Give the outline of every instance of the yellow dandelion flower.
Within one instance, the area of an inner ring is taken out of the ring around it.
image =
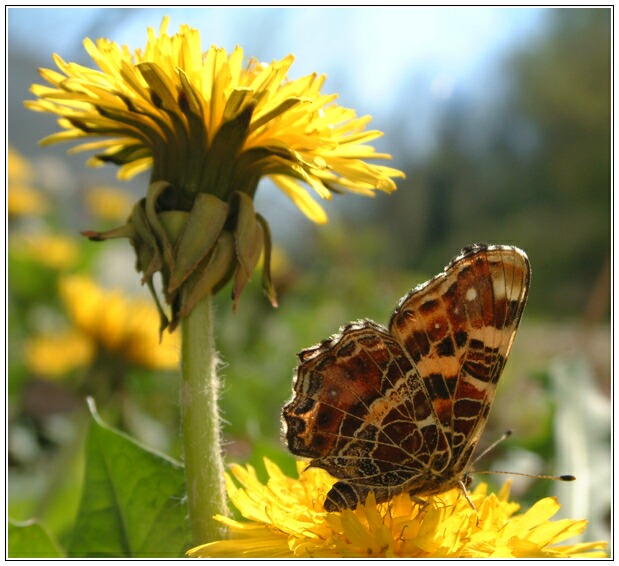
[[[329,513],[321,506],[327,492],[335,481],[322,469],[305,467],[305,463],[298,463],[299,479],[286,477],[274,463],[264,459],[269,478],[266,486],[261,483],[252,467],[232,466],[232,474],[240,486],[227,474],[226,479],[229,498],[247,521],[238,521],[221,516],[215,518],[228,527],[229,539],[197,546],[187,553],[192,557],[230,558],[235,557],[366,557],[467,558],[582,557],[604,557],[605,542],[596,542],[557,546],[556,544],[584,532],[586,521],[562,520],[550,521],[560,507],[554,498],[543,498],[524,514],[516,514],[520,505],[509,501],[509,483],[497,494],[487,493],[487,486],[482,482],[469,495],[477,510],[472,509],[458,488],[428,498],[426,507],[417,504],[406,494],[397,495],[388,502],[377,504],[372,494],[357,509]]]
[[[86,195],[86,206],[90,214],[95,218],[105,221],[110,221],[117,222],[125,220],[129,216],[133,204],[130,195],[125,191],[114,187],[98,186],[90,189]]]
[[[51,234],[39,233],[41,234],[20,235],[14,237],[11,242],[11,251],[22,258],[39,263],[56,270],[65,270],[74,266],[77,262],[79,258],[79,246],[75,240],[64,235],[58,234]]]
[[[36,215],[40,215],[47,211],[47,203],[39,191],[29,186],[14,184],[9,182],[9,188],[7,198],[7,210],[9,217]]]
[[[75,327],[93,340],[98,347],[108,352],[121,357],[132,363],[149,368],[172,369],[178,366],[180,348],[178,336],[165,334],[160,345],[156,330],[158,315],[152,304],[146,300],[131,298],[119,290],[104,290],[89,278],[75,275],[63,278],[59,284],[61,298]]]
[[[19,152],[9,145],[7,153],[8,175],[10,180],[21,183],[32,183],[34,176],[32,167],[28,160]]]
[[[32,167],[28,161],[18,152],[13,148],[9,146],[7,157],[7,183],[8,187],[7,204],[7,211],[10,216],[39,215],[47,211],[48,207],[48,202],[39,190],[35,189],[32,185],[33,178]]]
[[[59,333],[33,336],[26,341],[24,355],[26,364],[31,373],[39,377],[54,379],[65,376],[72,371],[89,365],[94,359],[95,348],[92,340],[81,332],[73,329]]]
[[[287,76],[294,59],[292,55],[266,65],[252,58],[245,64],[243,50],[238,46],[230,53],[216,46],[203,53],[199,31],[183,24],[177,34],[168,35],[168,17],[162,21],[158,36],[150,27],[146,47],[132,51],[107,39],[85,40],[83,45],[100,70],[68,62],[54,54],[58,71],[44,69],[39,72],[50,86],[33,85],[31,91],[39,98],[25,103],[29,109],[57,114],[62,131],[43,139],[42,144],[98,138],[75,147],[73,151],[99,151],[88,163],[95,166],[110,162],[119,166],[119,178],[127,179],[144,170],[151,169],[151,183],[146,197],[136,204],[127,225],[113,231],[84,233],[95,240],[117,237],[130,237],[138,257],[138,266],[154,293],[151,276],[158,271],[163,275],[165,301],[172,306],[172,326],[191,311],[197,302],[232,279],[235,305],[264,249],[264,288],[274,305],[275,298],[268,274],[270,238],[267,222],[254,211],[253,198],[261,178],[268,177],[311,221],[325,223],[327,215],[306,189],[327,200],[336,192],[350,192],[371,197],[376,190],[391,192],[396,188],[393,178],[404,176],[399,170],[367,161],[392,157],[376,151],[369,143],[383,134],[377,130],[366,130],[370,116],[358,117],[354,111],[335,104],[336,95],[320,93],[326,77],[315,73],[292,81]]]

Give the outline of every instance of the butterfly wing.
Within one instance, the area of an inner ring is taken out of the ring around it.
[[[435,462],[437,473],[442,465],[450,474],[459,475],[465,468],[483,430],[494,396],[497,383],[509,354],[526,301],[530,282],[530,267],[526,254],[516,247],[476,245],[463,250],[441,274],[413,290],[402,299],[390,322],[389,331],[402,345],[411,358],[422,378],[441,428],[450,448],[443,462]]]
[[[354,507],[372,491],[379,502],[405,490],[413,494],[437,493],[457,484],[477,443],[488,414],[497,382],[510,349],[526,298],[529,280],[529,264],[523,252],[507,246],[475,246],[466,249],[439,275],[413,290],[403,298],[392,316],[388,330],[370,321],[348,324],[339,334],[299,354],[300,361],[294,380],[294,397],[283,409],[288,447],[295,455],[312,458],[310,465],[323,468],[339,480],[326,496],[325,507],[329,511]]]
[[[416,430],[415,405],[418,415],[422,404],[427,414],[431,409],[429,399],[409,357],[385,329],[369,320],[348,325],[338,335],[313,348],[301,352],[294,384],[294,398],[283,410],[286,427],[286,440],[292,453],[312,459],[310,465],[323,468],[333,476],[345,480],[336,483],[327,496],[325,507],[329,510],[355,507],[371,490],[379,501],[388,499],[428,463],[414,458],[423,440],[413,434]]]

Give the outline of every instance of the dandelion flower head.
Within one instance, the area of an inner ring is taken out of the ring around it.
[[[238,45],[229,55],[223,48],[212,47],[203,53],[199,31],[185,24],[172,36],[166,31],[170,20],[165,17],[158,34],[150,27],[146,47],[132,51],[108,39],[84,40],[84,47],[100,70],[66,62],[56,54],[54,59],[59,71],[41,69],[41,76],[52,86],[32,85],[32,91],[39,99],[25,103],[30,109],[58,114],[62,131],[43,139],[43,144],[100,137],[105,138],[77,146],[73,151],[100,150],[89,162],[95,167],[110,162],[120,165],[119,176],[126,179],[153,167],[153,180],[163,179],[178,187],[183,199],[198,191],[225,197],[238,188],[253,195],[259,178],[266,174],[313,221],[324,222],[326,217],[321,207],[310,198],[303,185],[309,185],[320,197],[330,199],[333,192],[350,191],[370,196],[375,189],[390,191],[396,189],[392,178],[404,176],[400,171],[384,166],[367,164],[366,159],[390,159],[389,155],[377,152],[367,143],[382,135],[378,130],[365,131],[371,117],[358,117],[353,110],[335,104],[336,95],[320,93],[326,77],[315,73],[296,80],[288,80],[287,74],[294,60],[292,54],[268,65],[251,58],[246,63],[243,51]]]
[[[497,494],[487,492],[487,484],[480,483],[469,495],[476,508],[472,509],[458,488],[428,498],[426,507],[416,504],[406,493],[396,496],[388,502],[377,504],[372,494],[354,510],[327,513],[322,506],[326,493],[335,481],[324,470],[313,468],[304,469],[306,464],[298,463],[299,479],[288,478],[274,463],[264,459],[269,478],[266,485],[261,484],[253,467],[232,466],[232,476],[226,476],[228,493],[231,501],[247,521],[238,521],[218,515],[217,519],[228,527],[229,539],[201,545],[190,550],[187,555],[194,557],[400,557],[435,558],[580,557],[602,557],[605,544],[601,542],[556,545],[561,542],[582,533],[586,526],[586,520],[549,520],[561,507],[552,496],[541,500],[524,513],[518,514],[519,504],[509,501],[509,483]]]
[[[315,73],[294,80],[287,77],[294,58],[290,55],[266,65],[251,57],[246,63],[242,48],[236,47],[231,53],[214,46],[203,53],[199,31],[184,24],[175,35],[168,34],[168,17],[162,23],[158,34],[149,28],[146,48],[133,51],[108,39],[84,40],[84,46],[99,70],[68,62],[55,54],[54,60],[59,70],[42,69],[40,73],[48,85],[33,85],[30,90],[38,99],[25,102],[29,109],[58,115],[61,131],[46,137],[41,144],[86,140],[72,151],[96,151],[89,165],[117,164],[120,178],[128,179],[145,170],[152,172],[148,192],[135,206],[125,226],[104,232],[84,231],[90,239],[130,238],[138,259],[138,268],[156,300],[161,317],[160,327],[173,329],[205,296],[217,292],[232,279],[234,307],[262,254],[263,258],[263,287],[272,304],[277,305],[270,275],[270,230],[264,218],[254,211],[253,200],[261,178],[268,178],[312,221],[323,224],[328,217],[311,193],[328,200],[335,193],[354,193],[372,197],[376,191],[392,192],[396,187],[393,178],[404,177],[402,171],[368,161],[391,159],[389,154],[376,152],[370,143],[383,133],[365,128],[372,119],[335,103],[337,95],[321,93],[326,76]],[[163,297],[172,310],[170,322],[163,309],[152,278],[157,271],[163,276]]]

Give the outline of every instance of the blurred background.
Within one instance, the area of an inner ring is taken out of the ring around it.
[[[375,146],[393,155],[392,165],[407,173],[395,193],[370,199],[337,195],[325,205],[330,221],[324,226],[311,225],[268,181],[259,189],[255,207],[270,223],[276,248],[273,269],[280,307],[274,311],[263,296],[256,276],[233,316],[227,289],[217,296],[216,338],[222,359],[222,396],[227,462],[252,463],[262,475],[265,455],[293,474],[294,461],[281,440],[280,409],[290,397],[297,352],[329,336],[350,320],[367,317],[385,325],[399,298],[412,287],[439,272],[464,245],[481,242],[519,245],[530,256],[533,272],[530,299],[479,448],[487,446],[509,428],[515,434],[476,465],[477,469],[578,476],[575,485],[513,477],[514,497],[525,506],[544,495],[558,492],[564,516],[590,520],[586,540],[610,537],[610,216],[611,170],[610,137],[611,9],[447,8],[242,8],[186,9],[64,9],[8,8],[8,245],[9,289],[8,427],[9,514],[13,519],[43,518],[62,539],[76,512],[83,466],[82,447],[87,416],[84,396],[93,395],[104,418],[154,448],[180,460],[178,400],[178,337],[167,337],[160,347],[147,289],[140,287],[131,250],[125,241],[94,244],[78,236],[81,229],[101,230],[121,224],[148,184],[147,173],[126,184],[116,180],[114,167],[85,168],[86,154],[66,155],[70,145],[39,148],[36,141],[58,130],[53,117],[24,110],[31,83],[42,83],[36,68],[54,68],[52,54],[91,67],[82,39],[107,37],[132,49],[145,45],[147,26],[158,29],[163,15],[171,15],[170,34],[183,22],[200,29],[204,51],[212,44],[231,50],[238,44],[263,62],[294,54],[291,79],[315,72],[328,74],[323,93],[339,92],[338,104],[374,116],[370,126],[386,133]],[[484,479],[501,486],[505,477],[484,475]]]

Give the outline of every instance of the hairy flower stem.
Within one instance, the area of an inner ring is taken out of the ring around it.
[[[221,440],[220,420],[218,408],[218,396],[219,384],[217,372],[217,355],[214,341],[211,296],[206,296],[182,322],[182,378],[181,401],[185,472],[188,494],[189,516],[194,542],[198,544],[225,538],[225,530],[220,523],[212,519],[215,514],[227,515],[227,508]]]

